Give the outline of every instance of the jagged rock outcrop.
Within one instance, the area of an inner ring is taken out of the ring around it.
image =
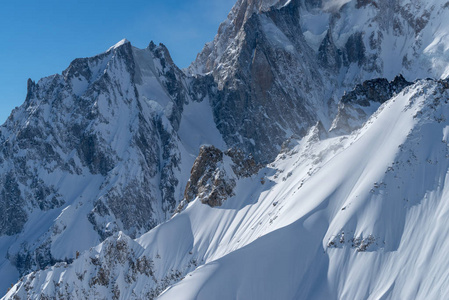
[[[234,148],[230,148],[224,152],[225,155],[231,158],[232,162],[231,167],[235,175],[239,178],[243,178],[250,177],[257,173],[261,169],[262,165],[256,162],[251,154],[246,154],[240,149]]]
[[[353,90],[343,96],[340,101],[338,107],[338,112],[330,130],[331,132],[339,134],[347,134],[361,127],[366,120],[386,101],[402,91],[406,87],[411,85],[412,83],[405,80],[404,76],[400,75],[389,82],[387,79],[383,78],[375,79],[366,81],[361,84],[355,86]]]
[[[251,155],[245,155],[242,150],[231,148],[223,152],[211,145],[200,147],[200,152],[193,165],[191,172],[190,178],[187,184],[184,194],[184,198],[177,210],[179,212],[190,202],[198,197],[201,202],[212,207],[219,206],[228,198],[234,195],[234,189],[236,185],[236,179],[250,177],[257,173],[261,166],[257,164]]]
[[[381,104],[393,97],[396,94],[402,91],[406,87],[411,85],[412,83],[405,80],[405,79],[401,74],[389,82],[386,78],[380,78],[366,81],[361,84],[356,85],[353,90],[343,96],[341,100],[342,103],[347,104],[347,103],[356,104],[362,106],[369,106],[371,102],[377,102]]]
[[[377,78],[386,78],[390,80],[401,73],[409,81],[429,77],[438,78],[448,73],[449,59],[440,53],[447,41],[442,17],[448,15],[449,7],[439,0],[432,3],[417,1],[413,4],[406,0],[378,1],[238,0],[226,21],[221,25],[214,41],[206,45],[189,69],[191,73],[207,74],[213,77],[218,87],[218,95],[212,99],[216,124],[228,146],[234,146],[254,155],[257,161],[268,162],[277,155],[283,142],[292,135],[303,136],[309,127],[320,121],[329,129],[338,109],[337,104],[344,92],[352,90],[355,85]]]
[[[249,176],[258,169],[258,163],[268,163],[277,156],[286,139],[313,141],[325,136],[329,127],[335,135],[345,134],[361,126],[383,102],[413,80],[428,77],[440,78],[449,75],[448,36],[446,23],[449,7],[445,1],[386,1],[238,0],[214,41],[208,44],[188,70],[183,72],[175,66],[165,46],[151,43],[147,49],[138,49],[123,41],[101,54],[91,58],[75,59],[63,73],[34,82],[29,80],[25,103],[14,111],[0,131],[0,244],[9,246],[0,247],[0,277],[13,281],[20,275],[56,262],[70,261],[78,250],[85,250],[120,231],[134,238],[170,218],[186,194],[183,205],[197,197],[211,206],[220,205],[233,194],[236,179]],[[215,156],[200,162],[188,187],[184,190],[198,149],[201,144],[214,144],[217,151],[209,149]],[[322,155],[310,154],[318,163]],[[255,160],[245,159],[250,152]],[[399,74],[404,74],[404,78],[392,79]],[[230,147],[241,150],[222,151]]]
[[[47,279],[41,277],[39,272],[33,272],[21,278],[21,286],[16,290],[11,290],[15,295],[15,299],[67,299],[80,298],[87,299],[91,298],[100,299],[154,299],[169,285],[182,279],[185,272],[193,267],[193,263],[185,267],[186,270],[180,270],[168,272],[161,277],[161,273],[157,266],[158,257],[154,257],[142,252],[144,248],[120,231],[104,241],[100,247],[93,248],[81,255],[78,253],[75,262],[58,262],[46,270],[51,270],[55,276],[49,284],[52,292],[50,296],[48,288],[43,291],[36,291],[31,287],[37,282],[45,281]],[[56,278],[63,273],[65,278],[70,278],[78,283],[75,285]],[[139,289],[138,283],[146,282],[144,291]]]
[[[203,203],[207,203],[211,206],[219,206],[223,200],[232,195],[233,189],[235,185],[235,181],[231,179],[225,179],[226,173],[222,165],[223,161],[223,152],[213,146],[203,146],[191,170],[191,175],[184,194],[184,199],[188,202],[192,201],[197,195]]]
[[[108,238],[104,243],[82,254],[70,264],[63,263],[25,276],[10,290],[5,299],[23,298],[32,299],[50,297],[81,299],[89,298],[150,299],[237,299],[345,299],[372,298],[439,299],[449,295],[449,289],[445,280],[448,269],[447,255],[449,244],[444,237],[449,230],[449,224],[445,221],[448,214],[449,124],[449,86],[447,80],[420,80],[386,102],[361,129],[348,135],[326,138],[322,124],[318,123],[302,138],[290,141],[287,149],[255,177],[236,180],[237,196],[227,200],[222,208],[214,208],[194,200],[187,209],[135,240],[120,233]],[[211,164],[232,159],[216,149],[205,147],[203,155]],[[400,126],[391,126],[390,120],[397,122]],[[259,176],[267,180],[262,184]]]

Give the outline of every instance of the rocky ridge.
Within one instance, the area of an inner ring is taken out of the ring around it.
[[[449,294],[443,280],[429,283],[428,278],[446,274],[447,266],[441,266],[449,244],[436,233],[447,232],[447,222],[442,221],[449,209],[444,200],[447,193],[447,170],[449,166],[448,128],[447,115],[449,98],[447,81],[420,80],[384,103],[361,128],[348,135],[334,137],[325,135],[319,123],[308,131],[305,137],[290,141],[275,161],[250,178],[241,178],[236,181],[235,193],[218,208],[194,201],[184,210],[168,221],[135,240],[118,235],[109,238],[103,244],[82,255],[70,265],[61,264],[26,276],[10,290],[6,297],[37,298],[37,289],[44,295],[54,295],[54,291],[62,291],[62,295],[77,295],[81,298],[91,295],[111,295],[117,290],[120,299],[150,298],[165,288],[164,281],[170,287],[157,296],[161,299],[185,298],[194,299],[199,297],[226,299],[237,297],[271,299],[276,296],[283,298],[355,298],[361,294],[373,299],[382,297],[432,299]],[[212,155],[218,163],[221,155],[216,149],[204,147],[203,156]],[[416,278],[416,266],[408,261],[426,261],[420,269],[426,275]],[[400,126],[390,126],[387,121],[394,117]],[[408,286],[412,280],[414,286],[424,286],[418,292]],[[139,271],[139,261],[146,266],[147,274]],[[281,276],[286,270],[295,274],[287,279]],[[82,274],[86,270],[85,276],[77,279],[76,272]],[[225,278],[233,287],[222,285]],[[249,276],[259,269],[258,277]],[[262,176],[266,183],[259,182]],[[261,272],[269,268],[272,272]],[[376,271],[386,269],[391,272]]]
[[[14,111],[0,130],[1,154],[0,233],[3,245],[0,250],[3,268],[0,273],[8,277],[22,275],[60,261],[71,261],[77,251],[83,251],[119,231],[125,232],[132,237],[138,236],[170,217],[180,202],[187,179],[180,175],[190,169],[193,161],[185,147],[191,148],[190,139],[177,135],[180,131],[197,130],[181,124],[183,109],[192,105],[201,105],[208,93],[209,87],[199,78],[188,78],[174,64],[165,46],[151,43],[147,49],[135,49],[129,42],[123,41],[106,52],[91,58],[76,59],[62,74],[42,79],[37,83],[29,81],[26,102]],[[81,228],[84,235],[72,235]]]
[[[206,46],[188,70],[193,74],[206,74],[213,77],[218,86],[218,96],[211,100],[217,126],[228,146],[236,147],[253,154],[257,161],[269,162],[277,155],[283,142],[294,135],[303,136],[309,127],[320,121],[329,129],[338,109],[337,105],[344,92],[352,90],[355,85],[378,78],[386,78],[389,82],[401,73],[407,81],[430,77],[439,78],[447,76],[449,62],[442,51],[449,42],[445,33],[446,23],[449,8],[444,1],[411,1],[406,0],[386,1],[321,1],[299,0],[284,1],[258,0],[238,0],[226,21],[222,23],[214,40]]]
[[[179,212],[190,202],[198,198],[202,203],[207,204],[212,207],[221,206],[226,199],[234,195],[234,189],[236,185],[236,180],[252,176],[258,172],[261,166],[257,164],[251,155],[245,155],[243,151],[232,148],[223,152],[211,145],[201,147],[200,152],[192,167],[191,174],[184,193],[184,198],[176,211]]]
[[[412,83],[405,80],[403,76],[399,75],[389,82],[386,78],[380,78],[366,81],[361,84],[356,85],[353,90],[343,95],[338,105],[338,111],[336,116],[329,131],[335,134],[348,134],[357,129],[359,129],[380,106],[382,104],[397,94],[403,91],[406,87],[411,85]]]
[[[232,183],[239,171],[227,168],[238,163],[221,163],[220,159],[205,162],[207,172],[194,172],[199,181],[185,189],[196,154],[201,144],[208,143],[220,148],[220,152],[227,148],[242,149],[244,155],[254,154],[255,163],[268,163],[277,156],[286,138],[307,136],[310,127],[318,123],[314,140],[331,127],[335,135],[346,134],[362,125],[386,99],[398,94],[407,81],[428,77],[441,78],[448,74],[446,21],[449,8],[444,1],[344,1],[338,6],[325,1],[296,0],[286,1],[239,0],[213,42],[207,45],[189,69],[184,72],[175,67],[165,46],[152,44],[146,49],[137,49],[125,40],[96,57],[75,60],[63,74],[45,78],[36,83],[29,81],[26,100],[0,129],[1,154],[0,229],[0,272],[6,281],[14,281],[20,275],[62,261],[70,262],[76,254],[121,231],[134,238],[170,218],[187,190],[187,198],[191,199],[203,193],[205,203],[225,205],[235,192]],[[191,132],[199,132],[205,128],[212,128],[198,139],[193,139]],[[198,125],[195,115],[200,114],[207,122]],[[228,177],[219,179],[224,167]],[[404,74],[404,79],[392,80],[398,74]],[[225,152],[223,158],[233,158]],[[218,182],[211,181],[218,174]]]

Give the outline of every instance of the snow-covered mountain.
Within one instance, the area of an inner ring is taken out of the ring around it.
[[[42,268],[60,261],[71,261],[79,251],[85,251],[119,230],[136,237],[171,217],[182,198],[189,174],[200,145],[206,142],[222,147],[224,143],[215,127],[211,109],[207,100],[208,88],[199,79],[187,78],[173,63],[166,48],[152,44],[144,51],[133,47],[126,41],[122,41],[105,52],[92,58],[74,60],[63,74],[45,78],[36,83],[29,81],[27,98],[24,104],[13,112],[8,120],[0,129],[1,152],[0,235],[0,275],[3,289],[29,271]]]
[[[386,78],[390,80],[401,74],[409,81],[421,78],[445,78],[448,73],[448,52],[449,39],[447,34],[449,9],[446,1],[400,0],[382,0],[378,1],[360,0],[238,0],[227,19],[220,27],[216,38],[206,46],[189,69],[193,74],[212,74],[223,96],[212,99],[215,119],[219,119],[217,126],[228,145],[236,146],[252,153],[261,161],[271,161],[279,151],[283,141],[293,135],[303,135],[318,119],[328,128],[336,110],[335,105],[344,91],[351,90],[355,84],[377,78]]]
[[[165,46],[151,43],[147,49],[136,49],[125,39],[98,56],[74,60],[64,73],[29,83],[26,102],[14,111],[0,130],[0,292],[28,272],[4,298],[105,298],[220,299],[306,299],[336,298],[435,299],[447,297],[445,251],[446,175],[448,168],[447,90],[448,58],[449,5],[444,1],[403,0],[391,1],[238,0],[213,42],[209,43],[186,71],[176,68]]]
[[[448,213],[449,127],[449,82],[422,79],[384,103],[362,128],[348,135],[328,137],[320,126],[314,126],[302,140],[291,140],[274,162],[259,171],[257,175],[237,181],[234,195],[217,208],[202,204],[199,198],[189,204],[186,209],[165,223],[134,240],[121,233],[109,238],[105,242],[83,254],[71,264],[63,263],[26,276],[7,293],[6,300],[15,296],[32,299],[42,296],[87,299],[151,299],[169,286],[159,299],[446,299],[449,294],[447,261],[445,257],[449,247],[446,237],[449,230],[445,217]]]

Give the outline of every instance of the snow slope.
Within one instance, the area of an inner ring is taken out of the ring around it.
[[[244,225],[247,218],[241,218],[238,230],[233,237],[245,246],[199,268],[163,294],[161,299],[174,299],[181,296],[187,299],[325,299],[443,299],[448,297],[446,254],[449,246],[445,241],[449,228],[444,219],[449,209],[447,202],[448,189],[449,151],[447,140],[448,122],[445,117],[449,112],[447,84],[422,81],[384,104],[364,127],[350,136],[338,137],[313,143],[306,138],[288,153],[280,155],[273,166],[283,177],[270,191],[271,198],[260,197],[256,205],[262,212],[248,214],[249,227]],[[271,209],[262,206],[277,203]],[[255,235],[263,235],[251,243]]]
[[[69,265],[57,266],[25,276],[3,299],[9,299],[15,295],[35,299],[42,293],[50,296],[59,293],[80,298],[112,297],[112,290],[119,290],[119,299],[141,299],[155,296],[166,287],[171,286],[160,295],[160,299],[381,299],[442,299],[449,295],[446,253],[449,249],[445,237],[449,229],[444,217],[449,213],[447,177],[449,166],[448,121],[445,116],[449,115],[448,86],[446,81],[421,80],[409,87],[382,105],[363,127],[350,135],[325,138],[326,134],[320,126],[313,127],[304,139],[289,142],[291,149],[285,149],[274,162],[252,177],[238,182],[235,194],[220,207],[212,208],[195,200],[181,213],[133,241],[122,234],[109,238],[106,242],[84,254]],[[151,274],[140,273],[127,265],[139,260],[151,261]],[[130,258],[109,263],[122,248],[133,249],[125,252]],[[122,239],[127,246],[116,247]]]
[[[42,290],[49,296],[69,297],[67,291],[74,291],[78,298],[153,297],[172,286],[161,298],[185,294],[206,298],[215,293],[232,298],[249,296],[299,298],[303,297],[370,298],[443,298],[446,294],[444,254],[446,228],[444,224],[447,162],[446,81],[420,81],[382,105],[375,101],[366,106],[337,106],[341,95],[366,80],[381,77],[391,80],[402,72],[407,80],[448,77],[448,6],[445,0],[404,0],[388,1],[239,0],[213,42],[208,44],[189,69],[183,73],[173,63],[165,46],[152,44],[146,49],[135,49],[125,39],[96,57],[75,60],[63,74],[45,78],[36,83],[29,81],[27,99],[0,129],[0,291],[29,271],[52,267],[26,276],[10,293],[33,298]],[[263,162],[270,162],[280,151],[283,141],[292,137],[305,137],[289,152],[285,151],[255,177],[239,180],[233,196],[218,208],[207,207],[197,200],[168,222],[146,233],[151,228],[170,218],[181,200],[199,146],[207,142],[222,150],[235,145]],[[235,288],[223,291],[219,282],[227,279]],[[349,135],[336,136],[358,127],[373,113],[365,125]],[[352,117],[346,129],[337,127],[345,122],[344,115]],[[241,276],[232,274],[246,264]],[[337,112],[340,119],[332,123]]]

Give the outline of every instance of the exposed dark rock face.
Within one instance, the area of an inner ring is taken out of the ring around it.
[[[27,220],[27,216],[24,209],[25,201],[22,196],[17,182],[11,171],[2,178],[2,187],[0,195],[3,201],[0,201],[0,235],[11,235],[19,233],[22,229]]]
[[[61,75],[55,75],[36,82],[29,80],[25,103],[14,111],[0,130],[0,235],[17,236],[16,246],[21,244],[25,236],[20,235],[33,213],[45,214],[49,219],[47,231],[29,243],[26,253],[31,253],[22,273],[62,259],[52,254],[51,244],[48,248],[49,258],[38,260],[36,253],[45,242],[65,236],[65,227],[50,223],[61,214],[63,219],[74,214],[86,222],[92,244],[102,241],[120,230],[134,238],[169,218],[184,198],[182,206],[198,197],[210,206],[219,206],[232,195],[237,179],[250,176],[258,171],[260,163],[270,162],[281,150],[286,139],[303,137],[313,125],[321,137],[330,129],[336,134],[347,133],[359,127],[381,104],[409,84],[401,75],[392,81],[372,78],[386,77],[390,79],[403,72],[408,79],[414,79],[416,70],[434,77],[442,76],[446,70],[437,67],[446,63],[444,56],[438,57],[423,71],[420,65],[429,57],[421,55],[428,46],[422,36],[435,12],[449,7],[426,6],[419,2],[357,0],[328,8],[329,1],[299,0],[239,0],[219,30],[216,39],[207,45],[187,72],[177,68],[165,46],[152,43],[144,50],[136,49],[128,42],[122,42],[96,57],[76,59]],[[191,177],[184,194],[186,168],[190,169],[193,159],[188,156],[198,149],[186,149],[180,133],[186,107],[193,103],[205,103],[225,144],[221,148],[203,147],[192,171]],[[409,42],[404,47],[392,46],[398,36]],[[394,62],[384,61],[386,53],[395,57]],[[360,12],[369,19],[360,19]],[[339,101],[345,90],[350,91]],[[13,250],[10,258],[19,253]]]
[[[234,189],[236,185],[236,179],[241,178],[250,177],[258,172],[261,167],[254,160],[251,155],[247,156],[241,150],[232,148],[224,152],[212,146],[202,146],[193,166],[191,171],[191,175],[186,187],[183,201],[177,209],[178,212],[182,210],[186,204],[198,197],[202,203],[207,204],[212,207],[221,206],[226,199],[234,195]],[[225,156],[230,158],[231,162],[226,162]]]
[[[213,146],[202,146],[200,152],[192,168],[191,175],[184,194],[184,198],[187,203],[193,200],[197,196],[200,198],[202,202],[211,206],[220,206],[224,200],[233,195],[233,190],[236,184],[234,179],[229,178],[223,165],[223,152]]]
[[[375,79],[366,81],[361,84],[356,85],[353,90],[343,96],[341,100],[342,103],[350,103],[357,104],[361,106],[369,106],[371,102],[377,102],[382,104],[389,99],[394,95],[402,91],[406,87],[413,83],[407,81],[402,75],[399,75],[390,82],[384,78]]]
[[[412,84],[411,82],[406,81],[402,75],[399,75],[390,82],[384,78],[370,80],[358,85],[350,92],[344,95],[341,100],[338,107],[338,113],[334,121],[330,131],[337,133],[348,133],[362,126],[363,124],[380,105],[381,104],[390,99],[396,94],[400,93],[403,89]]]
[[[251,177],[259,171],[262,165],[256,163],[251,154],[245,154],[242,150],[234,148],[230,148],[224,152],[225,155],[230,157],[233,163],[231,167],[235,175],[239,178]]]
[[[334,43],[332,35],[329,30],[320,45],[318,52],[318,59],[321,65],[331,68],[333,70],[339,70],[342,66],[343,62],[342,51],[336,47],[335,43]]]
[[[365,46],[363,40],[362,34],[361,32],[357,32],[349,37],[348,41],[345,45],[346,55],[348,64],[352,63],[356,63],[360,65],[364,64],[365,56]]]
[[[101,150],[102,145],[106,143],[105,141],[99,141],[97,136],[94,134],[88,134],[81,137],[79,145],[77,149],[80,158],[83,164],[88,167],[92,174],[100,174],[106,176],[113,167],[113,161],[107,156],[106,156],[105,152]]]

